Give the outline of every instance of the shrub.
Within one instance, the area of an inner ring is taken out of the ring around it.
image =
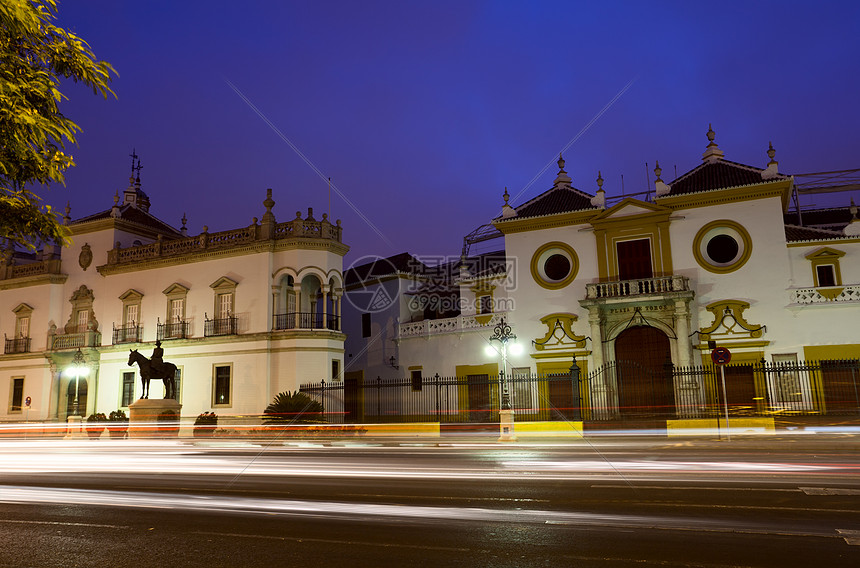
[[[322,422],[323,405],[303,393],[298,392],[292,393],[286,391],[276,395],[272,403],[267,406],[264,412],[264,420],[269,424],[307,423]]]
[[[95,413],[90,415],[87,419],[87,424],[93,424],[97,426],[101,422],[107,422],[108,420],[107,416],[103,413]]]
[[[114,422],[128,422],[128,418],[125,412],[121,409],[110,412],[109,417],[109,421]]]
[[[213,435],[217,426],[218,418],[214,412],[203,412],[196,417],[194,424],[193,435],[196,437],[209,437]]]
[[[194,424],[196,426],[217,426],[218,418],[216,413],[212,412],[203,412],[196,417]]]

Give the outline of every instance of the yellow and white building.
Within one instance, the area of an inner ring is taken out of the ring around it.
[[[732,351],[728,399],[739,404],[777,406],[784,399],[799,404],[812,387],[753,377],[754,364],[860,358],[860,335],[856,323],[860,310],[860,222],[853,207],[803,214],[808,219],[817,218],[816,226],[801,226],[789,207],[794,188],[794,177],[780,172],[772,145],[764,168],[727,161],[710,127],[701,165],[665,183],[658,163],[653,191],[642,198],[626,197],[609,206],[599,174],[593,194],[574,187],[560,157],[558,174],[551,189],[518,206],[509,205],[506,191],[502,213],[492,224],[503,236],[503,261],[482,262],[479,256],[461,259],[457,270],[449,270],[451,290],[457,298],[455,314],[430,313],[396,297],[432,297],[432,269],[413,258],[410,269],[368,272],[365,266],[347,272],[347,300],[354,292],[370,298],[375,286],[387,286],[392,301],[380,310],[363,301],[347,301],[348,319],[365,318],[365,334],[349,334],[345,354],[359,363],[347,368],[357,382],[406,374],[418,382],[436,376],[497,376],[507,369],[508,376],[568,374],[574,357],[583,375],[595,377],[582,395],[614,412],[643,405],[642,392],[663,393],[646,403],[676,410],[679,416],[703,403],[701,385],[687,385],[682,373],[659,372],[668,367],[678,370],[708,362],[714,344]],[[523,349],[520,355],[484,354],[490,335],[504,317]],[[649,372],[621,372],[624,365]],[[654,379],[668,383],[654,387]]]

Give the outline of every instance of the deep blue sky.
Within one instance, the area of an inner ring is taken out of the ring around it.
[[[273,188],[278,222],[313,206],[317,220],[329,209],[327,183],[231,88],[231,83],[360,210],[361,216],[333,192],[331,217],[343,219],[345,241],[353,247],[346,264],[365,254],[458,255],[464,235],[498,214],[505,185],[520,204],[552,186],[557,154],[632,80],[632,86],[564,152],[574,185],[593,194],[600,169],[608,195],[620,195],[623,174],[626,193],[645,190],[646,174],[659,159],[666,182],[700,163],[710,122],[727,159],[764,167],[768,142],[773,141],[782,172],[801,173],[860,167],[857,151],[860,134],[860,2],[661,2],[293,1],[278,2],[66,0],[61,2],[59,23],[87,39],[97,56],[112,63],[120,75],[112,85],[119,98],[105,101],[81,86],[67,85],[63,111],[83,127],[66,187],[51,188],[46,201],[62,208],[69,199],[74,218],[111,207],[113,193],[127,185],[132,147],[141,155],[143,188],[151,196],[153,214],[177,226],[185,211],[191,233],[239,228],[262,216],[266,188]],[[527,184],[553,161],[532,185]]]

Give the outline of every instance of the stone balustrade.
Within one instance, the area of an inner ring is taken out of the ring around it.
[[[674,275],[666,276],[606,282],[592,283],[586,283],[586,299],[613,298],[660,294],[672,292],[684,292],[689,291],[689,279],[683,276]]]
[[[836,303],[843,304],[847,302],[856,302],[860,301],[860,285],[852,285],[848,286],[843,286],[816,288],[802,288],[790,290],[790,302],[794,304],[806,305],[817,304],[832,304]]]
[[[502,318],[506,316],[506,312],[492,314],[490,320],[484,324],[480,323],[488,314],[472,315],[463,315],[441,319],[432,319],[415,322],[404,323],[399,325],[399,338],[418,337],[449,333],[461,333],[478,331],[489,332]]]

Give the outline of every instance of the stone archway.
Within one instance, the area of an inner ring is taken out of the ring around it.
[[[649,326],[635,326],[624,330],[615,338],[615,365],[616,369],[619,409],[622,415],[637,415],[674,414],[676,410],[672,376],[668,364],[672,363],[670,340],[662,330]]]

